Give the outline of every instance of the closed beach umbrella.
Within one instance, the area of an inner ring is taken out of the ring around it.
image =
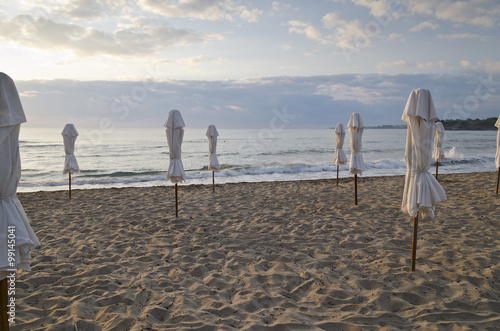
[[[183,127],[186,126],[179,110],[174,109],[170,111],[164,125],[166,128],[167,144],[168,142],[170,160],[169,167],[167,174],[167,180],[169,180],[175,184],[175,202],[176,218],[178,215],[178,204],[177,183],[185,181],[186,177],[181,157],[182,152],[181,147],[183,141],[184,131]]]
[[[345,136],[345,130],[344,126],[340,123],[339,122],[336,126],[335,130],[336,138],[336,147],[334,157],[334,162],[337,166],[337,187],[338,185],[339,171],[339,167],[340,165],[344,165],[347,163],[347,159],[343,149],[343,147]]]
[[[411,271],[415,271],[415,265],[417,241],[418,220],[419,212],[423,219],[428,216],[433,218],[436,204],[447,199],[445,192],[435,177],[429,173],[430,164],[432,159],[432,148],[435,132],[435,123],[437,119],[432,98],[430,92],[424,89],[419,89],[411,92],[402,116],[402,120],[408,124],[405,157],[405,161],[407,169],[401,209],[413,217],[414,222],[413,227],[413,235],[411,265]]]
[[[350,161],[349,174],[354,175],[355,201],[356,206],[357,204],[357,175],[363,173],[361,172],[367,169],[361,152],[362,146],[362,137],[364,129],[364,123],[359,113],[352,113],[349,121],[347,126],[350,134],[350,144],[351,152]]]
[[[69,174],[69,198],[71,198],[71,175],[76,172],[80,171],[76,158],[74,154],[75,146],[75,140],[77,139],[78,133],[76,129],[73,124],[66,124],[62,132],[63,139],[65,152],[65,162],[63,172],[63,174]]]
[[[445,157],[442,147],[445,131],[443,124],[440,122],[436,122],[436,126],[435,141],[433,157],[436,163],[436,180],[438,177],[438,168],[439,162],[444,161]]]
[[[16,270],[20,269],[30,271],[31,256],[30,251],[41,243],[32,229],[22,206],[17,197],[17,189],[21,174],[21,168],[19,146],[19,140],[20,124],[26,122],[26,120],[19,96],[13,80],[6,74],[0,72],[0,206],[0,315],[0,329],[5,331],[9,329],[8,312],[8,289],[15,281]]]
[[[499,190],[500,174],[500,115],[495,125],[498,129],[497,134],[497,147],[495,161],[496,166],[498,170],[497,177],[496,193],[497,195]]]
[[[207,130],[206,135],[208,137],[209,145],[209,164],[208,169],[213,171],[212,172],[213,186],[213,192],[214,190],[214,172],[219,169],[220,166],[218,160],[217,156],[216,151],[218,132],[215,126],[214,125],[210,125]]]

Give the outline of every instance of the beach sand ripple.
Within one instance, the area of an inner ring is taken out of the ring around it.
[[[500,197],[494,195],[495,173],[440,175],[440,180],[450,199],[438,205],[435,219],[420,220],[416,272],[409,273],[411,248],[412,218],[400,211],[404,177],[358,178],[359,204],[354,206],[352,179],[342,179],[338,188],[332,180],[223,184],[211,192],[211,186],[179,186],[180,216],[175,218],[172,186],[145,188],[78,190],[72,192],[73,199],[69,200],[66,192],[43,192],[18,194],[42,246],[33,251],[32,272],[18,275],[16,297],[16,323],[11,330],[74,330],[127,330],[391,330],[406,329],[455,330],[500,330]]]

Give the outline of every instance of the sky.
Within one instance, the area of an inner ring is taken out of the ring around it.
[[[70,122],[78,126],[105,129],[117,127],[161,127],[170,109],[179,109],[188,127],[202,128],[214,123],[218,128],[330,128],[339,123],[347,123],[352,112],[359,112],[367,125],[403,124],[400,117],[412,89],[425,88],[430,90],[440,119],[497,117],[500,113],[500,0],[326,0],[306,1],[180,0],[35,0],[13,1],[0,0],[0,69],[15,80],[30,126],[61,127]]]

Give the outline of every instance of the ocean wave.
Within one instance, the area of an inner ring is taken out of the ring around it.
[[[230,169],[241,167],[245,167],[243,166],[227,164],[220,164],[218,171]],[[208,165],[206,165],[201,168],[192,170],[193,171],[209,171],[208,169]]]
[[[462,158],[445,158],[445,160],[439,162],[439,166],[454,165],[463,165],[482,164],[487,164],[489,163],[494,164],[494,162],[495,158],[493,157],[479,156],[478,157]],[[433,164],[435,164],[434,161]]]
[[[42,148],[61,148],[62,150],[63,153],[64,151],[63,149],[64,147],[63,143],[59,144],[36,144],[24,143],[20,143],[19,145],[21,149],[28,148],[37,148],[35,149]]]
[[[380,159],[370,162],[366,163],[368,169],[374,170],[379,169],[386,169],[384,170],[393,169],[397,169],[406,168],[405,164],[404,159],[397,160],[389,159]]]
[[[266,151],[260,152],[255,155],[259,156],[277,156],[298,155],[323,154],[328,153],[334,153],[334,147],[330,148],[321,148],[299,149],[293,149],[274,151]]]
[[[85,176],[78,176],[81,178],[90,177],[94,178],[109,177],[113,178],[114,177],[119,177],[117,178],[126,177],[137,177],[154,175],[163,174],[167,172],[165,171],[119,171],[107,173],[96,173],[100,171],[96,170],[86,170],[81,172]]]
[[[239,167],[233,167],[218,172],[218,176],[223,177],[248,176],[270,175],[275,174],[294,174],[318,172],[331,172],[336,171],[336,166],[324,164],[316,164],[294,163],[290,163],[286,164],[274,164]]]
[[[261,176],[278,175],[285,175],[289,178],[295,177],[300,178],[301,174],[307,174],[336,173],[337,167],[332,163],[313,163],[293,162],[289,163],[268,162],[257,164],[232,164],[224,163],[216,173],[217,177],[233,178],[254,177],[257,181]],[[127,184],[153,182],[166,180],[167,169],[161,171],[153,170],[127,171],[103,172],[99,170],[84,170],[80,173],[74,175],[72,185],[102,185]],[[404,173],[406,167],[404,159],[395,159],[385,158],[366,162],[367,169],[363,174],[372,176]],[[440,168],[444,170],[448,168],[452,171],[469,168],[474,164],[494,164],[494,157],[478,156],[466,158],[448,158],[440,163]],[[47,180],[50,174],[44,173],[42,178],[41,173],[37,174],[29,170],[29,175],[22,178],[21,185],[25,187],[38,186],[56,186],[67,185],[65,176],[59,176],[59,181]],[[186,169],[186,180],[202,180],[211,177],[211,172],[206,165],[195,169]],[[347,163],[339,168],[343,172],[350,168]]]
[[[454,146],[447,152],[445,152],[445,157],[447,158],[456,159],[454,158],[464,159],[465,157],[465,155],[463,153],[457,152],[457,150],[456,146]]]
[[[72,187],[85,186],[106,186],[118,184],[119,185],[123,185],[139,183],[166,181],[166,175],[161,176],[141,176],[125,178],[111,178],[109,177],[103,178],[81,179],[81,177],[74,178],[72,181]],[[66,181],[45,181],[34,183],[35,182],[26,183],[20,182],[19,187],[66,187],[69,183]]]

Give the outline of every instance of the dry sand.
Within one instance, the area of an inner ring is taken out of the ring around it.
[[[449,200],[438,205],[435,219],[420,220],[417,271],[409,273],[411,248],[412,218],[400,211],[404,177],[359,178],[359,205],[354,205],[352,179],[342,179],[337,188],[334,180],[228,184],[217,186],[214,194],[210,186],[179,186],[180,216],[175,219],[173,186],[73,191],[73,199],[69,200],[66,191],[18,194],[42,245],[32,252],[32,272],[18,275],[16,323],[11,330],[75,330],[112,330],[395,330],[402,329],[441,330],[500,330],[500,196],[494,194],[496,173],[439,175]]]

